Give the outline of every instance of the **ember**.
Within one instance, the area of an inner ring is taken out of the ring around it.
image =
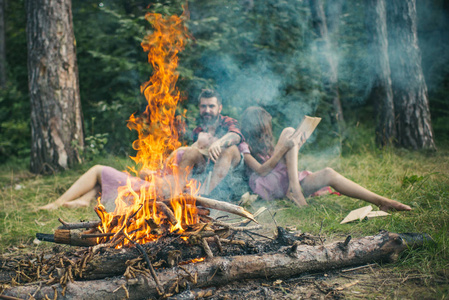
[[[179,263],[179,265],[185,265],[187,264],[201,262],[203,261],[207,258],[205,257],[201,258],[193,259],[192,260]]]

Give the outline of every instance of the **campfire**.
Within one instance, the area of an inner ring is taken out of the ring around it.
[[[187,188],[183,191],[176,180],[179,174],[177,165],[168,159],[170,154],[182,145],[179,141],[179,135],[183,128],[182,117],[176,114],[181,97],[176,85],[178,77],[176,70],[178,66],[178,55],[183,49],[189,35],[183,21],[185,16],[176,16],[164,17],[160,14],[148,13],[146,17],[153,27],[153,32],[145,37],[141,45],[148,54],[148,61],[152,67],[153,74],[149,80],[140,87],[147,101],[146,110],[139,116],[131,115],[128,121],[128,127],[138,132],[138,139],[132,144],[137,153],[133,159],[138,167],[129,167],[130,174],[137,176],[144,174],[145,184],[138,185],[129,177],[127,184],[119,188],[113,212],[108,212],[99,199],[95,210],[100,220],[99,222],[67,223],[60,219],[62,226],[52,235],[38,234],[39,239],[59,243],[82,246],[105,245],[114,248],[120,248],[138,244],[145,244],[167,236],[177,236],[185,240],[202,232],[201,237],[212,237],[226,229],[240,230],[234,225],[212,220],[209,216],[210,208],[224,211],[244,217],[257,223],[253,215],[241,207],[232,204],[198,196],[199,184],[193,179],[187,182]],[[207,254],[211,255],[206,242],[202,241]]]
[[[95,210],[101,221],[87,224],[65,224],[55,232],[54,242],[85,245],[107,244],[112,247],[119,248],[135,244],[143,244],[154,241],[169,234],[176,235],[186,239],[198,230],[205,231],[210,228],[209,208],[217,209],[243,216],[255,221],[253,216],[241,208],[230,204],[195,196],[200,186],[194,179],[189,181],[185,190],[178,186],[177,178],[179,174],[177,166],[167,157],[180,146],[179,135],[183,129],[182,116],[176,114],[181,97],[176,85],[178,77],[176,70],[178,66],[178,54],[183,50],[189,35],[183,21],[184,15],[180,17],[174,15],[165,18],[159,14],[149,13],[146,17],[153,27],[153,32],[145,37],[141,45],[148,54],[148,61],[151,65],[153,74],[149,80],[140,87],[147,101],[146,110],[139,116],[131,115],[127,127],[138,132],[138,139],[132,144],[137,153],[133,158],[137,167],[129,167],[129,173],[137,176],[144,174],[145,183],[136,188],[136,183],[129,179],[126,185],[119,188],[114,211],[108,212],[99,200]],[[81,232],[71,231],[83,226],[90,230]],[[74,238],[78,235],[79,239]]]
[[[131,115],[128,124],[128,128],[138,131],[138,139],[132,144],[137,153],[133,159],[140,170],[130,168],[131,172],[137,175],[143,170],[147,171],[144,179],[149,184],[143,185],[137,192],[129,179],[127,186],[120,188],[115,204],[115,211],[109,214],[99,200],[95,210],[101,220],[101,224],[97,229],[105,235],[98,238],[98,243],[108,242],[117,247],[125,246],[132,242],[143,244],[153,241],[170,232],[180,234],[186,230],[189,226],[198,224],[200,219],[198,213],[204,212],[196,208],[195,194],[198,189],[195,181],[189,182],[190,194],[186,195],[181,194],[174,197],[170,197],[175,191],[179,191],[176,180],[172,181],[164,180],[165,175],[177,179],[177,167],[170,161],[166,163],[169,154],[180,146],[179,135],[180,119],[175,115],[180,99],[180,93],[176,86],[178,75],[176,71],[178,64],[178,53],[183,50],[189,33],[183,23],[183,16],[179,17],[175,15],[165,18],[158,14],[148,13],[146,18],[153,26],[153,33],[145,37],[141,45],[148,54],[148,60],[152,67],[153,74],[149,80],[141,86],[141,91],[145,96],[148,104],[144,113],[140,116]]]

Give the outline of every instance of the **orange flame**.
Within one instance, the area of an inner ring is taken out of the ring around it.
[[[180,261],[179,265],[183,265],[195,263],[201,262],[205,260],[207,258],[205,257],[201,257],[203,258],[198,258],[187,261],[181,262]]]
[[[178,64],[178,53],[182,51],[189,36],[183,21],[186,15],[164,17],[160,14],[148,13],[145,18],[152,24],[154,30],[152,34],[146,36],[141,44],[144,51],[148,53],[148,61],[152,66],[153,74],[149,80],[141,86],[141,91],[145,96],[148,103],[146,110],[141,116],[131,115],[127,127],[138,132],[138,139],[133,142],[133,147],[137,152],[136,156],[132,158],[136,163],[141,171],[146,170],[145,183],[129,176],[127,185],[119,188],[115,211],[109,214],[98,200],[96,211],[102,221],[100,231],[116,233],[121,232],[135,242],[144,243],[157,239],[163,231],[182,233],[186,225],[198,223],[198,217],[196,213],[194,198],[180,195],[167,202],[162,202],[163,198],[167,191],[179,191],[176,180],[166,180],[164,176],[177,177],[178,173],[177,167],[171,161],[167,162],[168,155],[180,146],[178,130],[180,123],[175,114],[180,98],[180,93],[176,86],[178,75],[176,71]],[[172,209],[175,220],[171,220],[163,208],[168,206]],[[194,181],[189,184],[192,194],[198,192]],[[128,244],[129,240],[125,240],[118,247]],[[129,168],[133,173],[140,173],[133,168]]]

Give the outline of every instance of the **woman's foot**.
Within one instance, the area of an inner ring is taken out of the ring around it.
[[[54,210],[60,207],[62,205],[56,202],[53,202],[46,205],[42,206],[41,206],[36,209],[36,211],[43,210]]]
[[[386,212],[391,211],[410,211],[411,209],[411,207],[394,200],[387,200],[389,201],[385,201],[383,204],[379,205],[379,209]]]
[[[300,192],[295,192],[289,189],[289,190],[286,195],[286,197],[292,201],[298,206],[300,207],[308,205],[302,193]]]
[[[70,208],[75,208],[88,207],[90,204],[90,199],[78,199],[76,200],[70,201],[63,204],[62,206]]]

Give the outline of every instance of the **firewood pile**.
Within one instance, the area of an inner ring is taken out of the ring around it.
[[[145,274],[152,277],[158,286],[158,295],[167,295],[158,282],[155,268],[170,268],[200,261],[214,257],[214,253],[221,255],[230,255],[254,253],[258,252],[252,244],[245,240],[236,238],[236,234],[245,234],[251,237],[258,236],[270,240],[274,239],[254,232],[262,227],[254,219],[267,210],[263,207],[253,215],[240,206],[203,197],[186,197],[186,206],[194,206],[193,210],[198,218],[198,222],[190,225],[182,224],[183,232],[169,232],[169,226],[178,224],[169,201],[158,201],[154,204],[163,221],[158,224],[151,218],[145,220],[142,227],[133,231],[148,229],[151,234],[157,236],[156,241],[142,245],[130,238],[131,232],[127,230],[130,225],[134,223],[136,217],[143,206],[130,214],[122,224],[118,221],[123,216],[115,216],[111,226],[116,228],[115,232],[100,232],[102,221],[90,221],[71,223],[58,219],[62,225],[55,230],[54,234],[36,233],[37,239],[44,241],[75,246],[85,246],[89,247],[66,252],[58,252],[51,256],[42,254],[31,259],[9,262],[4,265],[9,271],[5,276],[10,278],[10,285],[27,284],[38,282],[48,285],[58,283],[64,287],[70,282],[77,280],[89,280],[121,275],[128,279],[135,278],[137,274]],[[245,217],[243,221],[229,223],[210,217],[210,208]],[[99,217],[105,213],[104,207],[98,205],[95,209]],[[129,242],[126,247],[120,250],[116,249],[124,245],[125,239]],[[252,222],[257,225],[248,226]],[[193,199],[197,206],[193,205]]]
[[[394,259],[401,251],[422,245],[429,237],[423,234],[399,234],[383,232],[377,235],[354,239],[347,237],[344,241],[325,244],[323,237],[297,232],[289,232],[278,226],[276,235],[272,237],[256,232],[260,225],[250,225],[267,209],[263,208],[252,214],[237,205],[199,197],[196,200],[199,221],[195,224],[186,225],[183,232],[163,231],[164,223],[157,226],[150,221],[145,222],[159,238],[152,242],[141,244],[131,238],[123,225],[114,234],[99,232],[100,221],[68,223],[60,219],[61,225],[53,235],[37,234],[38,239],[77,247],[55,245],[52,253],[43,253],[15,259],[1,259],[0,279],[1,283],[0,298],[14,297],[32,299],[105,299],[128,298],[132,299],[169,298],[192,287],[196,298],[210,296],[214,287],[238,280],[256,278],[286,278],[308,272],[314,272]],[[210,216],[210,209],[216,209],[246,217],[243,221],[231,223]],[[170,224],[170,218],[170,205],[161,201],[166,206],[161,210]],[[126,220],[125,225],[133,223],[137,212],[133,212]],[[125,247],[118,247],[125,240],[129,240]]]
[[[178,230],[170,232],[170,226],[175,226],[179,222],[175,216],[170,201],[156,201],[154,205],[158,214],[158,219],[164,220],[157,222],[151,218],[145,219],[138,228],[130,230],[131,225],[136,222],[137,216],[143,207],[142,205],[125,218],[119,214],[115,216],[108,226],[109,232],[103,232],[102,221],[94,221],[74,223],[68,223],[59,218],[58,220],[63,224],[52,234],[37,233],[37,239],[45,241],[76,246],[94,246],[114,248],[119,248],[124,245],[126,240],[134,245],[140,244],[138,240],[134,240],[129,236],[138,231],[144,231],[151,235],[155,236],[155,240],[174,236],[188,241],[193,244],[200,243],[208,257],[214,257],[208,246],[208,241],[227,242],[226,238],[233,232],[251,232],[256,235],[253,231],[261,228],[255,218],[264,212],[267,208],[261,208],[254,215],[239,206],[229,203],[202,197],[190,197],[184,199],[186,207],[190,207],[189,211],[195,215],[197,222],[189,225],[184,222],[184,218],[180,218],[182,231]],[[246,218],[246,220],[233,223],[227,223],[210,217],[210,208],[237,215]],[[97,206],[95,210],[100,219],[106,213],[103,206]],[[257,225],[247,226],[252,221]],[[152,203],[145,205],[151,209]]]

